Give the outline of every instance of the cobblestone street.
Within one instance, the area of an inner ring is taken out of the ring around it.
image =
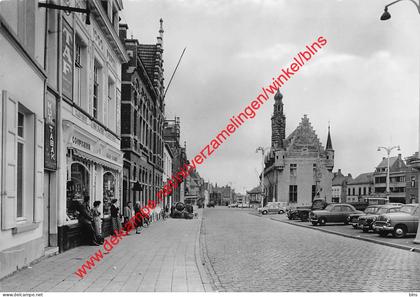
[[[282,223],[249,214],[250,210],[242,209],[215,208],[217,209],[205,209],[201,240],[212,266],[208,267],[218,291],[382,291],[420,291],[420,254],[372,243]]]
[[[103,258],[101,262],[88,272],[84,279],[80,279],[73,273],[99,248],[94,246],[82,246],[52,257],[42,260],[36,264],[0,281],[0,291],[27,291],[39,291],[43,292],[54,291],[93,291],[97,292],[106,291],[131,291],[151,292],[186,291],[201,292],[211,290],[210,286],[206,284],[206,277],[205,272],[201,275],[196,264],[196,249],[198,249],[198,239],[201,217],[198,219],[189,220],[179,219],[171,219],[154,223],[139,234],[132,233],[128,236]]]

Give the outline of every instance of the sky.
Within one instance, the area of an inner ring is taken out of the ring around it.
[[[385,6],[390,0],[237,0],[230,1],[213,0],[124,0],[122,19],[129,27],[129,34],[143,43],[155,43],[159,28],[159,18],[164,20],[164,64],[166,85],[185,46],[187,49],[165,99],[166,118],[181,117],[181,143],[186,142],[188,159],[192,158],[224,128],[232,115],[238,114],[283,68],[289,65],[294,56],[322,35],[329,42],[281,88],[286,118],[286,135],[291,134],[306,113],[321,142],[325,146],[330,121],[332,142],[335,153],[335,171],[341,169],[344,174],[351,173],[353,177],[366,172],[372,172],[386,153],[377,151],[377,147],[400,145],[401,151],[393,151],[392,156],[400,152],[404,158],[419,150],[419,34],[420,16],[411,1],[402,1],[388,8],[393,18],[385,22],[379,20]],[[222,185],[231,184],[237,192],[243,193],[259,184],[258,176],[261,171],[261,155],[255,151],[258,146],[271,146],[271,118],[274,100],[272,95],[268,102],[259,109],[256,117],[243,125],[197,169],[205,180]]]

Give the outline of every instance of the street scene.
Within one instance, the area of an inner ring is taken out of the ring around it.
[[[18,292],[42,293],[155,292],[183,292],[205,294],[212,292],[342,293],[400,292],[415,297],[420,293],[420,120],[419,65],[420,39],[415,30],[420,24],[420,0],[334,0],[235,0],[0,0],[0,294],[16,297]]]

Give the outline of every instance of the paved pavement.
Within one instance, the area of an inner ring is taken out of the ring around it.
[[[180,219],[170,219],[154,223],[139,234],[132,233],[115,246],[82,280],[73,273],[93,254],[99,249],[94,246],[83,246],[43,260],[29,268],[20,271],[7,278],[0,280],[0,291],[40,291],[44,292],[55,291],[138,291],[146,292],[155,291],[186,291],[201,292],[211,290],[206,274],[202,267],[197,266],[196,258],[199,258],[199,248],[198,243],[202,214],[202,210],[199,210],[199,219],[188,220]]]
[[[250,215],[248,210],[219,208],[205,209],[202,231],[202,242],[207,260],[206,266],[218,291],[308,291],[313,292],[334,291],[343,292],[376,291],[420,291],[420,254],[404,250],[309,229],[281,223],[262,217]]]

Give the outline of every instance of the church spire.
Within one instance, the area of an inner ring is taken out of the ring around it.
[[[272,126],[272,142],[271,146],[275,149],[279,149],[284,148],[285,130],[286,124],[286,120],[285,116],[283,112],[283,101],[282,103],[283,95],[278,90],[274,97],[274,110],[272,118],[271,116]]]
[[[326,150],[333,150],[331,138],[330,131],[330,125],[328,125],[328,134],[326,146]]]

